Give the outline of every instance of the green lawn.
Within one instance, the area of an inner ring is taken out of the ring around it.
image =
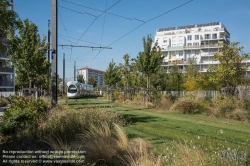
[[[216,149],[231,149],[246,150],[247,146],[249,149],[250,129],[250,122],[242,122],[224,119],[211,118],[204,115],[189,115],[176,112],[173,112],[166,110],[149,109],[144,107],[110,102],[102,99],[81,99],[77,101],[70,100],[67,107],[74,109],[86,108],[86,109],[90,108],[108,110],[112,110],[124,115],[129,119],[129,125],[125,126],[124,128],[127,134],[131,138],[140,137],[150,142],[152,145],[156,154],[165,154],[164,147],[173,145],[173,141],[185,141],[192,142],[193,145],[212,151]],[[64,100],[60,104],[65,105]]]

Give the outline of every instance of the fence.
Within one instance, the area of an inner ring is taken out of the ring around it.
[[[214,99],[216,99],[217,95],[218,95],[218,91],[170,91],[171,95],[178,97],[179,96],[183,96],[189,94],[196,95],[202,97],[206,97]],[[166,94],[170,92],[167,91],[161,91],[162,94]]]
[[[22,92],[16,91],[18,92],[0,92],[0,98],[8,97],[16,95],[21,96],[22,96]]]

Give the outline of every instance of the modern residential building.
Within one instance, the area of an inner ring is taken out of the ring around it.
[[[83,75],[83,77],[86,83],[88,83],[89,78],[93,77],[96,81],[97,87],[100,87],[104,85],[104,74],[105,72],[100,70],[89,68],[86,67],[84,68],[79,69],[78,74],[79,75]]]
[[[10,59],[6,52],[0,52],[0,91],[10,92],[14,92],[15,90],[14,79],[15,77],[14,68],[8,66],[11,66],[8,64]],[[8,8],[8,10],[13,10],[14,3],[13,0],[8,0],[8,1],[10,5]],[[7,40],[6,36],[1,36],[1,33],[0,36],[0,42],[7,42]],[[1,22],[1,18],[0,16],[0,20]]]
[[[164,63],[163,67],[166,72],[169,72],[169,69],[174,65],[178,65],[180,70],[184,70],[189,58],[195,58],[198,69],[202,72],[206,72],[211,65],[220,63],[214,59],[213,55],[218,52],[220,47],[219,44],[222,43],[230,43],[230,34],[227,30],[225,26],[220,22],[211,22],[213,23],[198,24],[194,25],[180,26],[176,27],[162,28],[156,31],[155,40],[161,48],[164,59]]]

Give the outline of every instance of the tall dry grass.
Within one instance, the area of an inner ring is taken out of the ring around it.
[[[120,126],[116,124],[110,125],[105,122],[98,126],[92,126],[90,130],[78,135],[78,141],[81,145],[82,149],[86,151],[86,160],[90,162],[98,164],[113,165],[129,165],[127,166],[140,165],[146,166],[153,165],[149,155],[149,148],[148,144],[143,139],[137,138],[139,139],[129,140],[127,136]]]
[[[223,118],[232,119],[240,121],[247,121],[248,119],[248,113],[246,109],[245,110],[244,100],[241,100],[235,97],[230,97],[232,98],[226,97],[222,97],[218,98],[215,100],[208,100],[205,98],[196,96],[188,95],[179,98],[170,109],[172,111],[178,111],[187,114],[195,114],[204,113],[205,115],[219,118]]]
[[[179,111],[185,114],[195,114],[204,112],[208,110],[209,110],[209,108],[206,104],[204,100],[204,98],[197,97],[192,95],[188,95],[186,96],[180,97],[174,104],[171,108],[170,110],[173,111]]]

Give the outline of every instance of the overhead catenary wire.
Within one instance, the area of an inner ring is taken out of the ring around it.
[[[141,22],[145,22],[141,20],[136,18],[131,18],[124,16],[123,16],[116,14],[107,12],[97,9],[83,5],[76,3],[65,0],[61,0],[68,3],[73,4],[77,6],[81,6],[81,7],[97,11],[104,13],[105,12],[107,14],[122,18],[129,20],[136,20]]]
[[[94,17],[98,17],[94,15],[87,12],[82,12],[78,11],[65,7],[58,5],[58,7],[63,8],[67,10],[68,10],[81,14],[86,14]]]
[[[100,45],[102,45],[103,36],[104,32],[105,23],[106,17],[106,11],[104,15],[104,17],[103,26],[101,38],[101,42]],[[105,12],[107,9],[107,6],[108,0],[106,0],[106,3]]]
[[[122,0],[119,0],[111,6],[102,13],[95,18],[85,31],[77,41],[76,43],[80,42],[79,41],[86,33],[98,18],[105,12],[109,10],[121,1]]]
[[[152,18],[144,22],[133,29],[116,40],[110,44],[106,46],[110,46],[112,45],[120,40],[134,31],[145,24],[155,19],[160,17],[173,11],[179,8],[184,6],[193,1],[194,0],[191,0],[187,1],[187,2],[180,5],[167,11]],[[101,49],[95,56],[92,60],[91,62],[93,62],[95,59],[100,53],[103,49]]]
[[[84,40],[79,40],[81,41],[92,44],[99,45],[100,44],[88,41]],[[67,39],[63,37],[67,37],[67,36],[59,34],[58,35],[59,37],[65,40],[66,40],[70,41]],[[78,38],[70,37],[69,38],[76,40],[78,40]],[[103,45],[101,45],[101,46],[105,46]]]

